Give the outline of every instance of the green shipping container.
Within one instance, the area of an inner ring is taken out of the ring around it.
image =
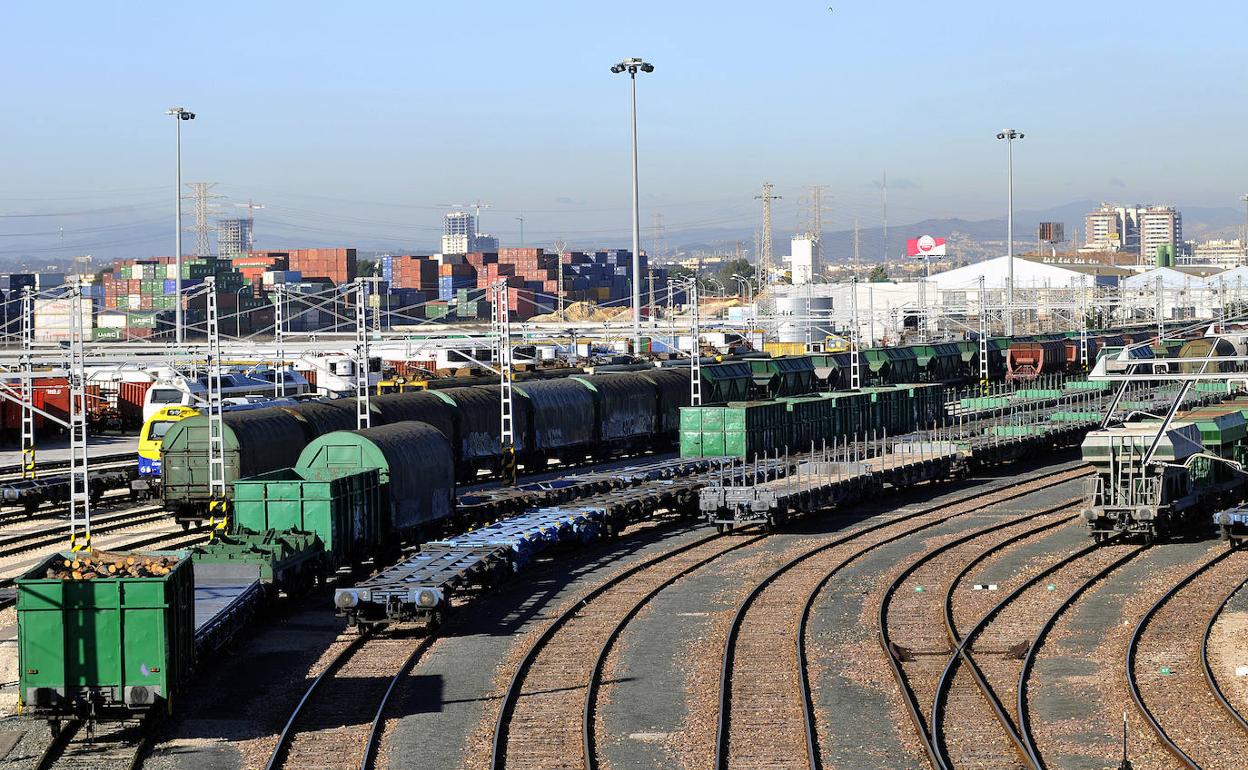
[[[122,330],[114,328],[95,328],[92,334],[93,339],[97,341],[112,340],[120,340],[122,337]]]
[[[237,528],[255,533],[292,530],[316,534],[335,564],[345,564],[362,559],[381,542],[386,533],[378,471],[374,469],[354,470],[346,468],[287,468],[234,482],[234,522]]]
[[[17,579],[19,700],[27,713],[63,713],[93,701],[105,707],[155,708],[179,695],[189,682],[194,662],[194,578],[190,559],[184,552],[169,574],[158,578],[122,578],[69,581],[45,577],[50,566],[68,554],[52,555]]]
[[[127,323],[129,328],[154,328],[156,325],[156,314],[148,312],[132,312],[127,314]]]

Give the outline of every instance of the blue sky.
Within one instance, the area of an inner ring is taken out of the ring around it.
[[[164,2],[21,3],[6,8],[6,41],[0,52],[5,92],[0,213],[68,212],[132,205],[136,221],[159,220],[171,190],[173,125],[162,111],[181,103],[200,115],[184,132],[184,180],[216,180],[232,204],[252,198],[267,204],[256,225],[325,235],[368,231],[398,242],[432,240],[442,203],[489,200],[484,225],[512,241],[522,213],[531,242],[562,236],[577,245],[617,239],[629,229],[627,78],[607,71],[618,58],[641,55],[657,66],[640,84],[643,222],[662,211],[670,229],[702,223],[754,226],[758,186],[770,180],[784,199],[777,207],[777,227],[793,228],[804,185],[829,185],[829,229],[879,223],[877,179],[888,168],[891,220],[900,223],[935,217],[988,218],[1003,210],[1004,148],[993,135],[1008,125],[1028,134],[1016,153],[1016,206],[1035,209],[1090,198],[1229,207],[1246,190],[1244,4],[1220,2],[1156,3],[705,2],[243,3],[223,1],[195,5]],[[33,230],[30,220],[0,220],[0,233]],[[121,242],[124,232],[104,230],[81,235]],[[58,226],[82,229],[82,220],[67,215]]]

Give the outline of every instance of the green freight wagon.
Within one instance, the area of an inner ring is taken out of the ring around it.
[[[317,535],[331,566],[358,563],[383,545],[388,528],[383,518],[382,495],[378,470],[374,468],[360,469],[346,468],[288,468],[235,482],[233,523],[238,532],[296,531]]]
[[[753,374],[749,364],[743,361],[728,362],[701,366],[702,398],[704,403],[719,404],[749,399],[753,383]]]
[[[865,382],[875,385],[884,385],[905,382],[916,382],[919,378],[919,368],[918,361],[914,348],[907,346],[902,347],[880,347],[863,349],[861,353],[865,360],[866,366],[860,373]]]
[[[312,532],[280,531],[251,532],[237,531],[216,535],[212,541],[195,547],[191,557],[196,565],[220,565],[234,574],[252,574],[264,584],[290,594],[303,593],[311,589],[317,581],[324,581],[330,566],[320,537]],[[241,572],[230,568],[242,568]]]
[[[89,712],[94,702],[97,715],[104,711],[165,709],[184,690],[192,674],[195,648],[194,579],[189,557],[182,552],[171,572],[161,577],[67,580],[46,577],[51,566],[73,554],[53,554],[16,580],[16,609],[19,627],[18,697],[25,713],[56,715]]]
[[[223,414],[223,439],[226,491],[227,498],[232,498],[234,481],[294,464],[308,439],[307,425],[294,414],[280,408],[257,409]],[[166,507],[172,509],[178,519],[194,519],[206,516],[209,499],[209,419],[206,413],[179,421],[168,430],[161,447],[162,471],[162,494]]]
[[[455,487],[455,471],[449,442],[444,434],[436,428],[421,422],[406,421],[355,431],[336,431],[316,438],[302,451],[295,465],[297,469],[336,469],[348,472],[377,469],[383,490],[383,515],[387,536],[408,537],[417,535],[423,527],[441,524],[453,515]]]
[[[746,361],[751,368],[755,395],[765,398],[799,395],[814,392],[816,385],[815,366],[810,356],[785,356],[770,358],[751,358]]]
[[[334,402],[307,402],[287,407],[275,407],[224,413],[223,418],[223,441],[227,500],[233,500],[233,481],[295,465],[301,450],[311,438],[331,431],[344,429],[356,423],[354,404],[345,399]],[[209,418],[205,413],[179,421],[170,428],[161,445],[162,472],[161,481],[164,504],[180,520],[197,520],[207,517],[209,498]]]
[[[958,344],[953,342],[923,344],[912,346],[914,352],[920,380],[924,382],[939,383],[953,382],[965,379],[969,374]]]

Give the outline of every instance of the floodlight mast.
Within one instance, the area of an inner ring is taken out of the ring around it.
[[[1013,246],[1013,186],[1012,163],[1012,141],[1024,139],[1024,134],[1011,128],[1003,130],[996,135],[998,140],[1006,140],[1007,146],[1007,175],[1008,181],[1007,204],[1007,255],[1008,275],[1006,291],[1006,327],[1005,334],[1011,337],[1014,333],[1014,269]]]
[[[632,285],[633,334],[634,353],[640,353],[641,339],[641,276],[639,252],[640,231],[638,185],[637,105],[636,88],[636,76],[638,72],[649,73],[654,71],[654,66],[637,57],[631,57],[611,66],[611,72],[615,74],[628,73],[630,77],[632,105]]]
[[[182,231],[181,208],[181,153],[180,130],[181,122],[195,119],[195,114],[179,106],[168,109],[165,114],[174,117],[176,138],[175,171],[175,279],[175,340],[179,344],[184,343],[184,318],[182,288]]]

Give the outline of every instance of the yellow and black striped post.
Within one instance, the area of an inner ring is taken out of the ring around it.
[[[229,504],[228,500],[222,499],[212,499],[209,503],[209,541],[214,541],[218,534],[225,534],[228,528],[229,514]]]

